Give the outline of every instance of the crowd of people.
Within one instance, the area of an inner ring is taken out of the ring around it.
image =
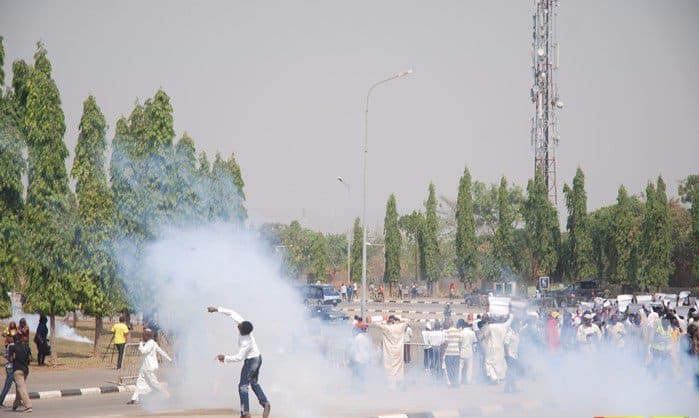
[[[503,384],[505,392],[517,392],[517,380],[526,377],[533,377],[536,372],[528,353],[544,353],[548,356],[570,352],[593,353],[605,353],[615,352],[627,358],[634,359],[654,377],[670,378],[691,366],[699,390],[699,311],[694,307],[683,315],[662,304],[653,304],[633,311],[619,312],[615,305],[560,312],[552,310],[504,315],[470,314],[464,319],[452,320],[450,316],[425,323],[421,341],[413,341],[413,330],[408,323],[393,315],[373,322],[355,316],[348,360],[355,381],[360,381],[365,369],[371,365],[370,346],[366,332],[372,325],[379,329],[381,337],[381,362],[389,382],[393,387],[400,383],[404,375],[404,365],[411,362],[411,347],[422,348],[424,373],[451,388],[480,382],[494,385]]]

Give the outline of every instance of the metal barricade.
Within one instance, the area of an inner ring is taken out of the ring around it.
[[[139,347],[139,343],[126,343],[124,349],[124,355],[121,368],[118,372],[117,378],[117,382],[119,385],[134,384],[138,376],[141,357],[138,347]]]

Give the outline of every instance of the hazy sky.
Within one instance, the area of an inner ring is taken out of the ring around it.
[[[240,1],[0,1],[0,34],[5,37],[7,78],[13,59],[31,60],[38,39],[45,43],[62,97],[67,126],[66,141],[73,157],[83,99],[94,93],[110,125],[109,140],[118,116],[129,114],[137,98],[144,100],[162,86],[172,99],[178,137],[186,130],[194,139],[198,150],[227,155],[235,151],[246,184],[247,206],[253,222],[300,220],[305,226],[326,231],[343,231],[361,211],[365,97],[370,84],[410,67],[414,74],[378,87],[371,96],[369,129],[368,226],[382,225],[388,195],[395,192],[400,214],[422,207],[431,180],[440,194],[454,199],[465,164],[475,179],[494,184],[502,175],[524,187],[533,173],[533,151],[530,144],[530,120],[535,109],[529,99],[531,26],[534,1],[274,1],[262,2]],[[620,183],[632,193],[642,193],[648,180],[663,174],[671,196],[677,194],[678,181],[699,170],[699,1],[562,0],[558,18],[561,64],[558,74],[559,90],[566,107],[559,113],[561,140],[558,153],[559,210],[564,210],[560,191],[579,165],[585,170],[589,210],[613,203]],[[335,177],[343,176],[351,186],[350,195]]]

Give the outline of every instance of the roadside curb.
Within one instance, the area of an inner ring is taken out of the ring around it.
[[[110,385],[112,386],[88,387],[90,388],[70,389],[56,390],[36,392],[29,392],[29,399],[46,399],[87,395],[94,395],[114,393],[125,392],[131,392],[135,389],[135,385]],[[8,394],[6,397],[5,402],[13,402],[16,397],[16,394]]]
[[[487,416],[502,413],[524,413],[544,408],[544,404],[540,401],[534,401],[526,401],[518,403],[500,404],[478,406],[448,410],[442,410],[431,412],[423,412],[377,415],[368,418],[463,418]]]

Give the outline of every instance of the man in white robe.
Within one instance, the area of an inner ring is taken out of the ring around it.
[[[403,347],[403,340],[406,328],[409,326],[407,322],[400,322],[396,316],[390,315],[386,323],[377,324],[377,327],[381,330],[382,336],[383,365],[390,384],[394,385],[402,381],[404,376]]]
[[[147,328],[143,332],[143,338],[139,345],[139,350],[142,355],[142,359],[138,377],[136,382],[135,389],[130,401],[126,404],[134,404],[139,402],[140,395],[144,395],[149,393],[154,389],[165,394],[166,397],[169,397],[169,393],[163,384],[160,383],[155,373],[158,369],[158,362],[157,353],[169,361],[172,361],[166,352],[160,348],[156,341],[152,339],[153,333],[151,329]]]
[[[482,344],[484,349],[484,361],[486,374],[492,384],[500,383],[505,379],[507,370],[507,365],[505,357],[505,337],[508,329],[512,321],[512,315],[510,315],[505,322],[497,322],[490,318],[481,333]]]

